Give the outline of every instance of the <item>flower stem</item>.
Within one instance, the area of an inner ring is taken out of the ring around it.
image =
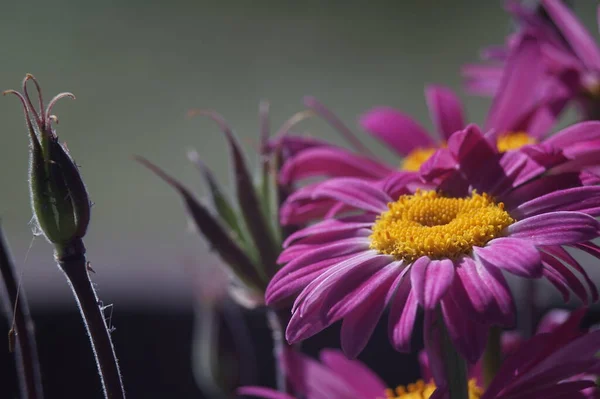
[[[449,399],[469,399],[468,375],[466,362],[457,351],[452,343],[452,342],[445,325],[442,320],[441,325],[442,335],[441,340],[441,344],[443,355],[444,368],[445,368],[448,386]]]
[[[4,286],[6,312],[9,322],[14,321],[14,335],[16,339],[16,351],[17,367],[20,381],[21,397],[29,399],[43,399],[40,367],[38,358],[34,332],[34,328],[24,290],[19,285],[15,266],[2,230],[0,227],[0,272]],[[13,342],[9,334],[9,343]]]
[[[55,256],[59,267],[64,273],[70,285],[78,305],[89,336],[106,399],[125,399],[125,394],[120,372],[110,333],[107,327],[101,307],[101,303],[97,296],[88,274],[88,268],[85,256],[85,249],[80,239],[55,251]]]
[[[485,387],[489,386],[489,385],[497,373],[501,365],[502,359],[501,336],[501,329],[497,327],[491,327],[488,338],[487,346],[483,355],[483,382]]]
[[[276,386],[278,391],[286,393],[293,393],[288,383],[283,364],[285,361],[286,351],[291,349],[284,337],[284,330],[290,318],[283,312],[272,309],[268,309],[267,315],[270,328],[271,328],[273,343],[273,352],[275,360],[276,378]]]

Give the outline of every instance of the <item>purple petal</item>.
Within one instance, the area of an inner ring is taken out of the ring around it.
[[[444,320],[448,333],[454,345],[459,353],[464,356],[467,361],[472,364],[476,363],[480,357],[486,345],[488,328],[486,325],[478,323],[463,311],[455,300],[451,290],[449,294],[444,297],[441,303],[441,307]]]
[[[516,222],[508,227],[508,231],[511,237],[524,239],[535,245],[556,245],[571,244],[592,239],[598,237],[598,222],[592,217],[583,213],[575,212],[559,211],[561,212],[553,212],[535,216]]]
[[[361,218],[356,221],[357,217],[352,217],[350,218],[326,220],[298,231],[289,236],[283,243],[283,247],[286,248],[292,243],[296,241],[303,242],[304,239],[316,236],[324,242],[328,242],[336,239],[350,231],[358,230],[371,227],[373,224],[373,217]]]
[[[341,262],[354,256],[351,254],[326,259],[289,272],[283,269],[273,277],[268,286],[265,295],[265,301],[268,306],[275,306],[280,302],[287,298],[292,297],[306,287],[310,283],[320,276],[325,270],[333,265]]]
[[[370,294],[369,298],[363,301],[345,317],[342,323],[341,334],[341,345],[344,352],[349,358],[355,358],[364,348],[367,344],[387,304],[388,294],[394,280],[389,278],[387,280],[376,285],[374,290]]]
[[[357,399],[357,392],[350,386],[346,382],[342,377],[337,375],[335,371],[305,355],[300,354],[294,351],[288,351],[285,365],[287,376],[300,397],[319,399],[339,398],[342,399]]]
[[[455,94],[450,89],[440,86],[431,85],[426,88],[425,93],[431,117],[438,130],[446,140],[456,131],[464,129],[465,125],[464,121],[462,104]]]
[[[380,397],[387,387],[386,385],[374,372],[361,362],[347,359],[343,354],[338,351],[325,349],[320,352],[321,362],[334,372],[338,377],[342,379],[359,394],[359,397],[366,399]]]
[[[471,94],[483,96],[492,96],[498,92],[503,72],[503,68],[499,66],[466,65],[461,68],[461,74],[466,80],[465,85],[465,89]]]
[[[490,241],[485,247],[474,247],[473,252],[477,261],[483,263],[489,270],[493,267],[504,270],[516,275],[528,278],[538,278],[542,276],[542,270],[540,254],[536,247],[531,243],[524,239],[506,238],[499,238]]]
[[[350,178],[336,178],[318,185],[314,190],[312,194],[312,199],[327,198],[334,199],[344,203],[352,207],[374,213],[380,213],[387,210],[387,204],[393,200],[384,192],[379,189],[374,185],[363,180]]]
[[[542,333],[551,332],[561,325],[565,323],[568,319],[570,315],[569,311],[562,309],[553,309],[547,313],[540,321],[538,325],[536,333],[538,334]]]
[[[574,269],[583,277],[590,291],[593,303],[594,302],[598,301],[600,294],[596,285],[590,277],[585,269],[580,265],[578,261],[569,254],[565,249],[560,246],[551,246],[549,247],[544,247],[543,249],[544,251],[561,260]]]
[[[300,152],[298,155],[285,162],[279,174],[280,183],[287,184],[311,177],[317,176],[336,177],[342,177],[349,176],[376,179],[381,178],[392,172],[392,169],[381,163],[377,162],[365,157],[354,154],[342,148],[330,147],[317,147]]]
[[[427,257],[421,257],[412,264],[410,272],[411,284],[417,299],[421,305],[426,310],[433,310],[438,306],[439,302],[446,292],[452,283],[454,276],[454,265],[452,261],[448,259],[440,260],[432,260]]]
[[[427,148],[434,147],[435,143],[424,128],[402,112],[389,107],[376,107],[362,115],[359,122],[365,130],[387,144],[402,155],[406,155],[416,148]]]
[[[570,146],[575,142],[583,142],[600,140],[600,122],[596,121],[588,121],[584,122],[578,123],[564,129],[548,138],[548,139],[543,142],[556,148],[565,148]]]
[[[412,335],[418,307],[418,302],[414,293],[411,289],[410,283],[410,279],[405,276],[400,283],[396,294],[392,300],[389,316],[388,327],[388,331],[390,339],[395,349],[402,352],[410,352]]]
[[[600,187],[596,186],[587,186],[585,187],[579,187],[563,190],[558,190],[537,198],[531,200],[520,205],[516,209],[518,215],[527,216],[531,216],[548,212],[561,211],[574,211],[586,213],[593,212],[594,217],[600,208]]]
[[[350,313],[363,304],[371,301],[371,296],[377,294],[381,288],[389,292],[398,283],[397,278],[403,271],[403,266],[402,262],[394,261],[386,256],[378,256],[373,261],[374,268],[380,268],[375,273],[367,274],[357,273],[353,279],[347,279],[343,282],[339,281],[330,287],[328,292],[321,306],[321,314],[325,321],[336,320]]]
[[[567,268],[564,264],[557,259],[550,255],[545,253],[541,253],[542,259],[545,268],[551,268],[563,278],[566,284],[581,300],[584,304],[588,305],[588,295],[585,287],[573,272]]]
[[[540,46],[537,39],[529,35],[523,36],[507,60],[499,91],[496,95],[486,122],[486,129],[494,129],[497,134],[513,131],[515,122],[520,118],[524,111],[529,110],[535,103],[540,80],[544,73],[544,64],[540,62],[541,56]]]
[[[560,0],[543,0],[544,7],[554,22],[570,45],[573,50],[588,68],[596,70],[600,69],[600,52],[596,43],[593,38],[577,18]]]
[[[486,267],[484,263],[476,262],[468,256],[461,257],[460,263],[456,270],[458,277],[458,283],[462,284],[463,289],[462,294],[466,296],[467,306],[472,309],[475,314],[480,315],[477,320],[504,325],[511,325],[514,320],[515,311],[514,304],[510,290],[504,277],[500,271],[494,267]],[[461,293],[457,291],[454,295],[456,301],[462,306]]]
[[[299,254],[285,266],[287,272],[291,271],[318,261],[337,256],[355,253],[369,248],[370,240],[366,237],[354,237],[331,242],[307,251],[303,254]],[[295,246],[290,246],[280,254],[280,258],[287,262],[287,251],[293,251]]]

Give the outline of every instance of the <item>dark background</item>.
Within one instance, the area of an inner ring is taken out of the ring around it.
[[[59,133],[77,160],[95,205],[86,245],[101,299],[114,305],[114,338],[130,398],[199,398],[190,363],[198,269],[217,263],[204,242],[186,228],[186,219],[178,198],[170,189],[130,159],[132,154],[145,155],[195,189],[201,186],[197,175],[185,156],[185,150],[193,145],[222,181],[229,179],[225,142],[210,121],[185,119],[187,109],[207,106],[224,113],[249,151],[256,146],[258,100],[270,99],[274,129],[302,107],[302,95],[316,95],[353,127],[358,114],[372,106],[384,104],[400,108],[431,128],[422,92],[426,83],[442,83],[458,91],[468,108],[469,120],[481,123],[490,100],[467,97],[460,89],[460,66],[476,60],[480,47],[502,43],[511,26],[499,3],[475,0],[437,1],[316,1],[290,2],[270,0],[246,1],[117,1],[35,0],[4,2],[0,8],[0,89],[18,88],[25,73],[34,73],[41,83],[47,100],[59,91],[73,91],[79,99],[60,103],[54,110],[60,117]],[[47,398],[100,398],[101,394],[89,344],[68,287],[52,260],[52,248],[41,238],[32,239],[27,183],[27,139],[20,107],[15,97],[0,101],[0,216],[12,247],[35,320]],[[418,371],[408,357],[394,353],[387,343],[384,322],[362,357],[393,386],[414,380]],[[247,315],[259,354],[258,383],[272,384],[270,340],[261,314]],[[12,358],[0,339],[0,399],[13,397],[15,382]],[[322,345],[338,347],[335,327],[307,343],[307,352],[315,354]],[[593,32],[597,32],[593,2],[575,1],[576,10]],[[320,121],[303,124],[312,134],[341,144],[339,137]],[[538,298],[547,308],[560,298],[554,291],[542,289]],[[367,138],[366,142],[391,162],[395,159],[382,147]],[[582,258],[596,282],[600,280],[600,271]],[[8,323],[0,322],[0,338],[8,329]],[[513,281],[516,294],[520,298],[519,283]]]

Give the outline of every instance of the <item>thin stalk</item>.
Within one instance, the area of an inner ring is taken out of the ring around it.
[[[489,333],[487,345],[483,355],[483,378],[484,386],[488,387],[500,368],[502,361],[501,333],[501,329],[497,327],[492,327]]]
[[[78,305],[89,336],[106,399],[125,399],[125,394],[121,376],[109,329],[106,324],[100,302],[90,279],[83,243],[79,240],[70,245],[62,251],[54,253],[59,267],[64,273],[70,285]]]
[[[292,389],[289,385],[288,382],[283,364],[285,361],[286,351],[293,350],[288,344],[285,339],[284,333],[289,317],[284,312],[268,309],[267,318],[268,316],[269,327],[271,328],[273,343],[273,352],[275,361],[276,379],[276,386],[278,391],[286,393],[293,394]]]
[[[33,322],[30,315],[28,304],[23,287],[19,287],[17,274],[13,259],[1,228],[0,229],[0,272],[4,286],[3,292],[7,318],[10,322],[14,320],[14,332],[16,343],[16,360],[22,398],[33,399],[43,399],[43,392],[40,369],[35,338]]]
[[[444,366],[448,384],[449,399],[469,399],[468,375],[466,362],[457,351],[453,345],[445,325],[441,320],[441,344],[443,355]]]

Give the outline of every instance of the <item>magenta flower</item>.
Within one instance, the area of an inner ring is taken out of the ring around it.
[[[348,356],[354,357],[363,349],[385,308],[390,304],[389,335],[395,349],[408,352],[418,307],[425,309],[425,322],[430,324],[439,307],[454,344],[462,355],[472,363],[478,360],[486,340],[486,327],[491,324],[510,326],[514,318],[513,301],[502,271],[526,278],[546,278],[567,297],[571,288],[585,303],[589,294],[572,269],[584,278],[594,300],[598,298],[598,291],[581,266],[562,246],[572,246],[598,255],[600,249],[588,241],[598,237],[599,223],[592,217],[600,214],[600,187],[583,187],[576,172],[547,177],[544,168],[530,166],[528,157],[519,152],[499,154],[473,125],[453,135],[448,142],[448,150],[461,173],[451,191],[409,191],[403,175],[392,176],[379,185],[355,178],[339,178],[324,182],[313,194],[315,199],[325,198],[338,201],[355,210],[351,216],[323,221],[299,231],[288,238],[278,261],[286,264],[273,278],[266,291],[266,304],[276,305],[296,297],[286,335],[289,342],[296,342],[310,337],[338,320],[342,320],[341,345]]]
[[[542,0],[541,4],[548,17],[525,8],[516,1],[507,1],[507,9],[521,25],[520,31],[509,38],[507,46],[502,49],[490,49],[484,52],[485,57],[496,62],[495,65],[467,65],[463,71],[467,79],[467,89],[473,93],[487,95],[493,94],[501,87],[502,63],[508,64],[507,60],[513,50],[515,42],[524,35],[534,35],[539,42],[543,53],[535,64],[530,64],[527,68],[541,67],[538,94],[554,92],[556,101],[554,106],[561,109],[572,99],[589,119],[597,119],[600,93],[600,48],[585,27],[561,0]]]
[[[469,399],[524,399],[539,398],[550,399],[569,398],[596,399],[600,393],[594,380],[600,369],[600,359],[595,355],[600,349],[600,331],[590,332],[580,330],[579,325],[584,314],[582,310],[574,313],[547,331],[540,331],[532,338],[525,341],[507,356],[495,377],[487,388],[483,389],[475,373],[470,372],[469,389]],[[322,350],[319,362],[301,354],[291,353],[283,364],[287,375],[296,392],[306,399],[382,399],[410,399],[414,398],[433,399],[446,398],[443,380],[436,385],[427,359],[422,356],[422,380],[407,386],[399,386],[394,390],[385,388],[383,381],[361,362],[346,359],[341,353],[331,350]],[[241,387],[237,393],[271,399],[294,399],[291,395],[260,387]]]
[[[501,80],[501,89],[496,93],[485,124],[486,138],[501,152],[524,150],[541,165],[549,168],[578,158],[588,162],[600,158],[600,130],[593,124],[587,129],[580,128],[566,129],[551,138],[546,138],[557,119],[564,103],[559,91],[549,89],[544,97],[538,95],[539,86],[543,84],[542,65],[538,62],[542,51],[538,42],[531,35],[522,35],[515,44]],[[464,122],[461,104],[450,90],[430,86],[426,92],[428,103],[440,137],[435,141],[426,130],[401,112],[388,107],[376,107],[362,116],[361,125],[368,131],[404,157],[402,166],[415,187],[421,182],[418,176],[410,175],[411,171],[418,171],[437,149],[444,148],[453,133],[463,128]],[[355,155],[341,148],[311,145],[311,148],[296,152],[284,165],[280,178],[287,183],[310,177],[320,176],[335,177],[357,177],[369,180],[381,179],[393,173],[395,169],[366,157]],[[344,209],[344,205],[330,199],[315,200],[314,192],[319,190],[320,183],[314,183],[295,192],[281,209],[281,224],[300,224],[319,217],[332,217],[340,214]],[[588,184],[594,184],[599,179],[592,175]],[[447,163],[448,169],[456,166],[451,163]]]
[[[306,399],[380,399],[384,397],[386,392],[386,385],[380,378],[361,362],[347,359],[341,352],[333,350],[321,350],[320,355],[320,362],[295,352],[289,352],[282,364],[294,390],[300,394]],[[243,387],[237,391],[241,394],[273,399],[294,399],[292,396],[266,388],[258,387]]]
[[[446,139],[455,131],[464,127],[462,105],[452,91],[440,86],[427,86],[425,94],[432,118],[440,135],[440,139],[436,141],[432,139],[427,130],[407,115],[399,111],[383,107],[376,108],[364,115],[360,122],[364,129],[383,142],[404,160],[396,165],[388,165],[373,155],[357,141],[347,127],[330,111],[311,97],[305,99],[306,105],[321,115],[348,138],[361,153],[354,153],[344,148],[333,146],[312,138],[287,135],[273,141],[271,147],[280,148],[288,154],[279,175],[280,183],[290,185],[308,179],[328,177],[358,177],[372,181],[381,180],[401,169],[416,182],[420,179],[415,173],[423,162],[437,149],[443,146]],[[324,199],[319,201],[311,199],[313,190],[318,189],[319,183],[314,183],[292,194],[294,199],[281,209],[281,224],[302,224],[319,217],[330,217],[339,212],[344,207],[337,201]]]
[[[597,398],[600,393],[595,384],[595,380],[600,369],[600,359],[596,356],[600,348],[600,331],[589,332],[579,328],[586,309],[581,309],[571,314],[566,311],[555,311],[546,316],[539,325],[537,334],[529,340],[518,339],[512,334],[503,336],[503,346],[505,358],[496,375],[484,392],[480,399],[501,399],[505,398],[518,399],[543,398],[575,398],[590,399]],[[426,381],[438,376],[433,368],[441,365],[430,364],[426,353],[422,351],[420,358],[422,376]],[[469,371],[469,377],[481,387],[481,365],[478,364]],[[443,398],[445,393],[443,389],[439,389],[435,395]],[[441,387],[445,386],[445,382],[437,380],[437,385]],[[429,355],[432,360],[437,357]]]

